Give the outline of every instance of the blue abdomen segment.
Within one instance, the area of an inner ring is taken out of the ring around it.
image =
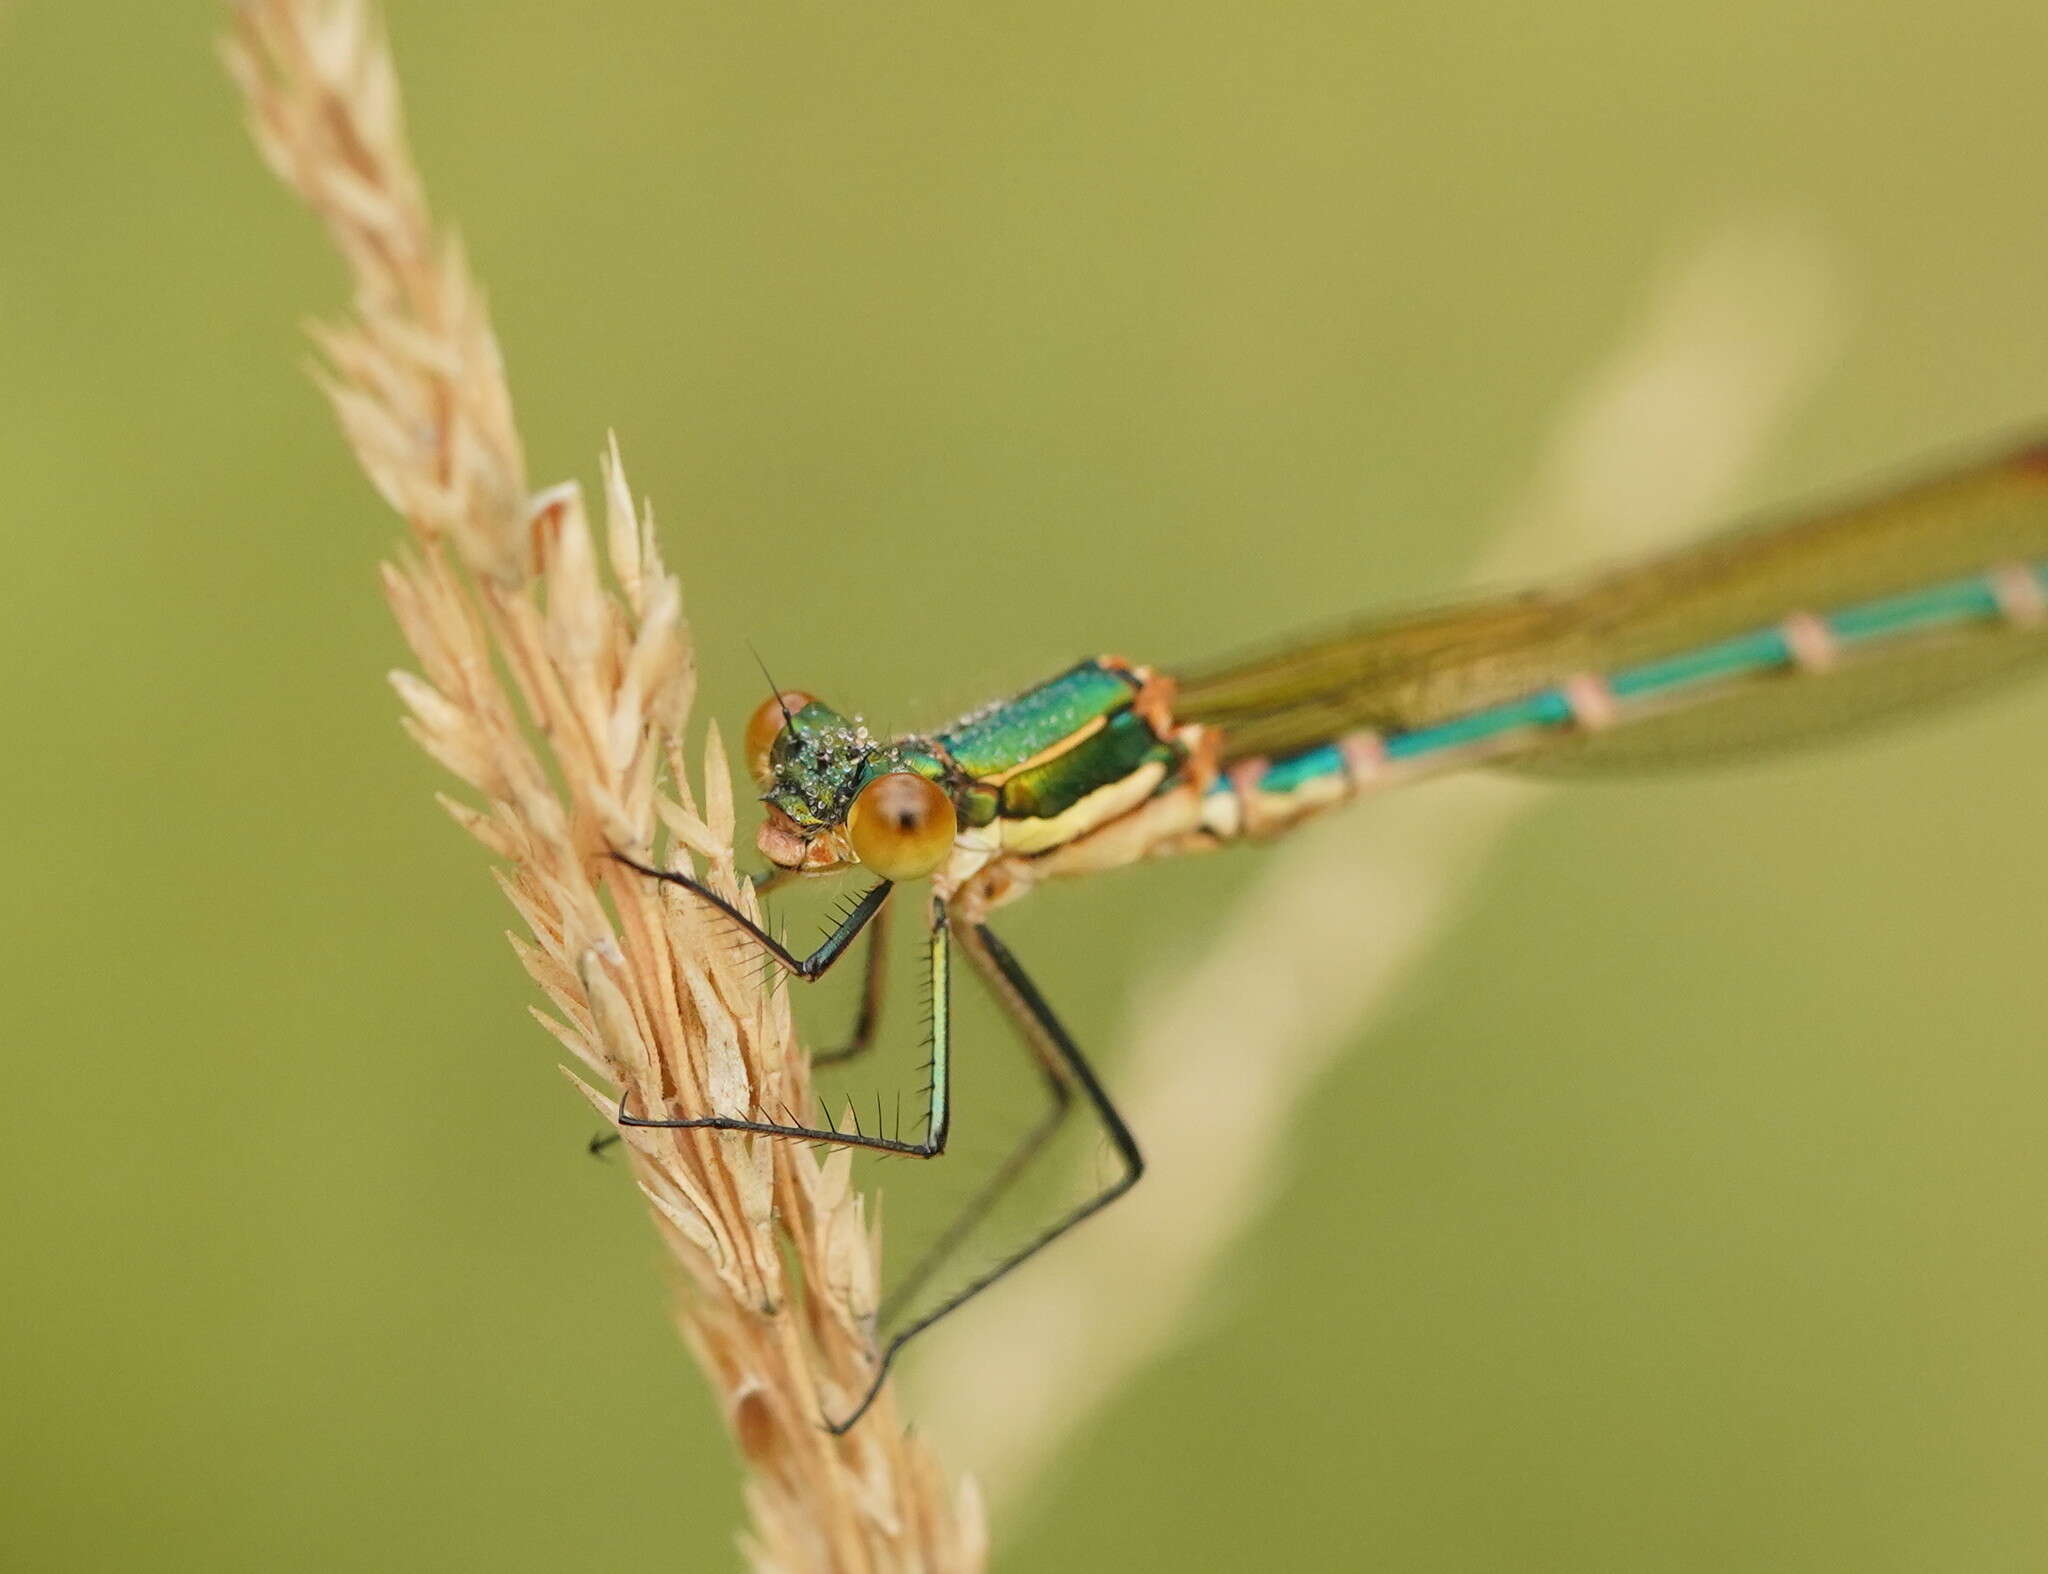
[[[1489,739],[1525,728],[1563,724],[1572,720],[1572,709],[1561,690],[1546,689],[1524,698],[1413,731],[1390,734],[1383,739],[1388,759],[1409,759]]]
[[[1792,652],[1782,628],[1773,627],[1617,672],[1607,683],[1617,700],[1642,699],[1725,679],[1768,672],[1792,664]]]
[[[1256,783],[1258,790],[1271,794],[1287,795],[1311,783],[1343,775],[1347,768],[1341,751],[1334,743],[1273,762],[1261,774]],[[1227,790],[1229,783],[1219,780],[1216,786]]]

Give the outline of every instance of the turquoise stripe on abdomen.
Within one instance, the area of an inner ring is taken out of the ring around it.
[[[1273,762],[1256,781],[1256,789],[1263,793],[1279,796],[1287,795],[1312,782],[1345,774],[1346,768],[1342,753],[1334,743]],[[1228,790],[1229,782],[1219,779],[1217,787]]]
[[[1410,732],[1386,735],[1385,748],[1389,759],[1408,759],[1529,727],[1561,724],[1573,720],[1573,711],[1561,689],[1545,689],[1527,697]]]
[[[1853,652],[1893,640],[1996,620],[2027,624],[2042,620],[2048,600],[2048,561],[2007,566],[1984,574],[1850,606],[1824,615],[1793,613],[1778,624],[1617,671],[1605,679],[1575,680],[1612,703],[1589,715],[1586,689],[1564,684],[1411,731],[1356,735],[1233,773],[1214,782],[1209,793],[1237,795],[1243,827],[1281,824],[1368,785],[1358,769],[1362,760],[1393,766],[1451,762],[1462,750],[1480,754],[1521,732],[1569,726],[1594,727],[1627,720],[1637,707],[1675,698],[1706,698],[1712,690],[1732,681],[1800,667],[1826,666],[1837,649]]]
[[[1703,648],[1617,672],[1608,682],[1616,700],[1627,700],[1720,679],[1765,671],[1790,663],[1791,653],[1782,630],[1775,627],[1747,634]]]
[[[1845,641],[1877,639],[1918,629],[1936,628],[1946,623],[2000,616],[2001,606],[1988,578],[1983,577],[1934,587],[1844,609],[1826,620],[1832,632]]]

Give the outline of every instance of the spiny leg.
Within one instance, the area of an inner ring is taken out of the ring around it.
[[[799,958],[736,907],[697,880],[680,872],[654,868],[614,851],[612,859],[644,875],[685,888],[706,901],[766,950],[770,959],[804,981],[813,981],[825,974],[871,922],[877,925],[871,946],[861,1015],[856,1025],[854,1045],[823,1057],[822,1064],[845,1058],[867,1047],[873,1032],[873,1017],[879,1009],[883,957],[878,943],[886,933],[887,902],[893,883],[881,880],[848,909],[818,948],[807,957]],[[593,1157],[600,1157],[620,1139],[617,1131],[593,1135],[586,1148]],[[778,870],[753,881],[758,892],[768,891],[790,879],[790,872]]]
[[[945,1150],[950,1122],[950,1033],[942,1027],[934,1036],[933,1075],[928,1102],[926,1136],[917,1143],[854,1130],[843,1131],[831,1124],[818,1127],[717,1115],[676,1118],[654,1118],[630,1114],[626,1107],[631,1092],[621,1094],[616,1120],[619,1127],[631,1129],[693,1129],[744,1132],[922,1158],[934,1158]],[[930,940],[930,964],[937,1021],[946,1022],[950,983],[949,931],[943,909],[935,904]],[[869,893],[814,956],[837,944],[833,956],[844,953],[849,926],[855,933],[874,916],[890,888],[886,882]]]
[[[844,1435],[872,1407],[898,1354],[907,1343],[1130,1189],[1143,1174],[1143,1159],[1130,1132],[1080,1050],[1023,969],[992,931],[978,924],[963,932],[963,942],[992,993],[1010,1014],[1057,1090],[1054,1110],[1024,1140],[940,1240],[941,1249],[912,1271],[921,1280],[973,1225],[1043,1143],[1077,1085],[1117,1150],[1124,1172],[886,1341],[870,1384],[848,1416],[824,1424],[833,1435]],[[950,926],[943,905],[933,903],[929,959],[933,1018],[932,1071],[925,1140],[911,1143],[853,1132],[717,1116],[659,1120],[629,1115],[621,1098],[618,1120],[626,1128],[732,1130],[930,1159],[944,1152],[950,1123]],[[809,980],[823,975],[881,909],[890,885],[884,881],[865,895],[812,955],[799,959],[725,900],[687,875],[651,868],[614,853],[618,860],[652,877],[690,889],[719,908],[796,976]]]
[[[680,872],[648,866],[615,851],[612,859],[642,874],[689,890],[718,910],[793,975],[808,982],[823,976],[845,953],[848,947],[881,909],[894,885],[883,879],[867,891],[809,956],[799,957],[730,902],[693,877]]]
[[[866,937],[866,960],[860,1006],[850,1036],[839,1048],[812,1054],[811,1063],[814,1068],[839,1064],[859,1056],[872,1046],[881,1015],[887,977],[887,948],[891,909],[886,903],[875,914]]]
[[[907,1343],[1128,1191],[1143,1174],[1144,1162],[1135,1140],[1081,1051],[1014,956],[987,926],[975,925],[961,932],[962,943],[993,994],[1011,1015],[1064,1101],[1076,1086],[1109,1137],[1122,1164],[1122,1174],[1062,1214],[1025,1243],[893,1335],[883,1347],[871,1384],[848,1416],[826,1427],[841,1436],[858,1421],[879,1394],[896,1356]],[[969,1228],[994,1200],[994,1195],[1020,1170],[1062,1112],[1057,1106],[1049,1120],[1041,1123],[968,1206]],[[945,1233],[936,1249],[912,1270],[915,1277],[928,1276],[941,1250],[950,1250],[965,1232],[957,1220]],[[935,1039],[935,1058],[943,1066],[949,1034],[941,1027]],[[942,995],[934,995],[939,1007],[934,1023],[946,1021]]]
[[[812,1056],[813,1066],[833,1065],[859,1055],[872,1046],[885,995],[890,882],[880,881],[844,912],[818,949],[800,960],[729,903],[690,876],[646,866],[615,852],[612,857],[641,873],[688,889],[711,903],[767,950],[772,960],[807,982],[823,976],[840,958],[863,929],[870,929],[860,1008],[849,1040],[841,1047]],[[795,877],[793,871],[779,870],[755,880],[756,891],[766,893]]]
[[[975,960],[991,990],[1011,1016],[1042,1078],[1050,1101],[1047,1108],[896,1285],[884,1297],[876,1320],[885,1328],[951,1254],[966,1240],[1028,1167],[1042,1147],[1056,1133],[1073,1107],[1074,1088],[1058,1055],[1048,1047],[1034,1022],[1028,1022],[1018,1011],[1010,995],[990,978],[986,962],[968,941],[969,955]]]

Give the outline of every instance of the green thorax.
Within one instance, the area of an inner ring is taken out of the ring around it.
[[[981,826],[998,817],[1008,820],[1051,820],[1096,791],[1120,781],[1152,760],[1173,768],[1181,753],[1137,707],[1147,676],[1112,658],[1092,658],[1004,703],[963,719],[934,736],[929,743],[951,761],[966,782],[953,793],[964,823]]]

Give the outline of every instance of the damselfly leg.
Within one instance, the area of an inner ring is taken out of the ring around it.
[[[880,1316],[885,1327],[899,1313],[1023,1174],[1072,1111],[1077,1087],[1115,1149],[1121,1174],[1083,1199],[984,1274],[922,1314],[892,1338],[885,1360],[917,1333],[927,1328],[1131,1188],[1143,1173],[1143,1158],[1129,1129],[1071,1036],[1010,952],[989,928],[975,925],[962,934],[962,944],[989,991],[1013,1023],[1041,1073],[1050,1100],[1047,1109],[885,1299]]]
[[[722,1130],[770,1135],[922,1158],[933,1157],[944,1150],[948,1117],[949,1069],[944,1007],[948,960],[943,909],[936,910],[931,942],[935,1021],[932,1073],[925,1138],[920,1143],[839,1128],[829,1120],[821,1127],[719,1115],[655,1119],[632,1114],[625,1108],[630,1094],[622,1094],[616,1120],[622,1128]],[[642,874],[683,887],[719,910],[795,977],[808,982],[824,976],[883,909],[894,889],[891,882],[878,882],[861,897],[813,952],[800,958],[723,897],[687,875],[648,866],[614,852],[613,858]]]
[[[814,1056],[813,1065],[831,1065],[856,1057],[872,1044],[884,989],[890,882],[880,882],[854,904],[811,955],[799,959],[730,903],[701,883],[678,872],[656,869],[614,852],[614,859],[639,873],[690,890],[734,922],[790,973],[809,982],[825,975],[865,929],[870,931],[861,1006],[850,1038],[841,1048]],[[621,1140],[616,1130],[591,1137],[587,1146],[589,1154],[599,1157]],[[778,870],[754,881],[756,891],[764,894],[785,882],[789,872]],[[706,1121],[707,1129],[758,1129]],[[886,1152],[915,1152],[913,1147],[887,1146]],[[620,1125],[646,1124],[622,1118]],[[807,1128],[774,1128],[793,1131]]]
[[[1144,1170],[1136,1142],[1079,1049],[1016,959],[988,928],[976,924],[960,932],[960,941],[991,993],[1014,1022],[1044,1079],[1051,1105],[890,1293],[879,1315],[884,1328],[967,1240],[1003,1194],[1020,1178],[1071,1109],[1078,1090],[1118,1154],[1118,1174],[976,1275],[885,1337],[871,1381],[848,1415],[823,1423],[834,1435],[844,1435],[872,1405],[904,1345],[1130,1189]],[[934,901],[929,934],[932,1029],[926,1134],[920,1143],[825,1126],[720,1116],[654,1118],[630,1112],[622,1095],[617,1124],[627,1129],[702,1129],[744,1132],[927,1159],[944,1153],[950,1124],[950,946],[953,932],[945,907]],[[822,976],[882,913],[892,886],[884,881],[863,896],[812,954],[799,958],[720,896],[689,877],[613,855],[642,874],[687,888],[725,913],[793,975],[807,981]],[[879,1005],[880,933],[870,935],[869,981],[853,1053],[870,1044]]]
[[[884,1325],[961,1245],[1004,1192],[1021,1176],[1072,1107],[1077,1089],[1114,1148],[1119,1172],[999,1259],[889,1335],[880,1348],[872,1380],[847,1418],[826,1424],[835,1435],[849,1430],[875,1401],[899,1353],[911,1341],[1131,1189],[1144,1173],[1144,1161],[1132,1134],[1077,1045],[1008,948],[987,926],[973,925],[960,932],[961,943],[992,994],[1012,1020],[1043,1073],[1053,1104],[890,1294],[880,1314]],[[934,993],[935,1004],[943,1012],[943,994]],[[936,932],[946,930],[941,908]]]
[[[811,1061],[813,1068],[832,1066],[854,1059],[872,1047],[881,1014],[887,979],[887,948],[892,909],[886,902],[870,921],[865,938],[866,952],[861,998],[853,1028],[845,1041],[837,1048],[812,1054]]]

